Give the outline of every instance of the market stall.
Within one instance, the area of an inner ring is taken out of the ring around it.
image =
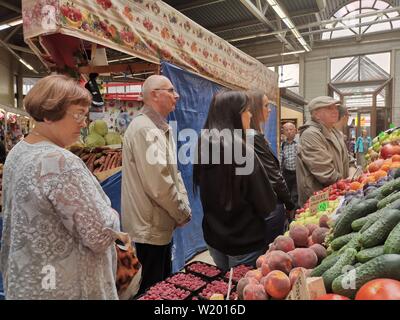
[[[79,0],[69,1],[44,1],[22,0],[22,7],[25,40],[40,59],[50,70],[82,76],[84,82],[90,79],[89,74],[122,72],[133,76],[140,73],[160,73],[166,75],[177,89],[181,97],[175,111],[170,115],[169,120],[177,120],[177,129],[190,128],[198,132],[204,123],[212,95],[223,87],[238,89],[259,89],[267,93],[273,109],[266,132],[272,145],[277,146],[276,136],[278,117],[276,105],[278,93],[277,75],[255,59],[249,56],[186,17],[182,14],[161,1],[83,1]],[[181,269],[186,261],[199,251],[204,250],[205,246],[201,230],[202,210],[199,197],[192,194],[191,164],[178,164],[189,194],[193,215],[192,221],[186,226],[177,230],[174,235],[173,260],[174,271]],[[108,64],[107,60],[96,58],[104,47],[138,58],[132,63],[123,63]],[[178,141],[178,147],[182,146],[185,141]],[[102,156],[94,160],[98,165]]]
[[[137,299],[144,300],[181,299],[188,300],[221,299],[265,300],[272,299],[303,300],[400,300],[400,132],[400,128],[393,128],[379,134],[375,139],[375,160],[371,161],[365,171],[360,170],[353,179],[343,179],[315,193],[297,213],[286,234],[277,237],[266,252],[257,259],[256,269],[241,264],[227,272],[202,262],[194,262],[185,266],[186,274],[177,273],[150,288]]]

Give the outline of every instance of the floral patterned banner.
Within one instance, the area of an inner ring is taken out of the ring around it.
[[[106,46],[124,53],[158,64],[163,59],[226,86],[246,89],[257,88],[267,93],[271,101],[276,102],[278,89],[278,75],[270,70],[257,60],[249,56],[191,20],[162,1],[130,0],[126,1],[120,0],[23,0],[22,4],[24,24],[24,37],[33,50],[40,56],[38,36],[55,33],[61,33]]]

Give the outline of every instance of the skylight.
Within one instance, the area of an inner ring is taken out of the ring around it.
[[[328,28],[331,29],[345,27],[345,29],[323,32],[322,36],[322,40],[326,40],[345,37],[354,35],[370,33],[395,29],[400,27],[400,20],[399,13],[396,11],[359,18],[350,18],[353,16],[361,14],[393,8],[391,5],[384,1],[378,0],[357,0],[345,5],[333,14],[333,18],[345,18],[344,20],[332,23]],[[363,23],[369,23],[379,21],[379,23],[355,27],[355,25]],[[386,20],[395,18],[399,16],[399,20],[391,21],[386,21]]]

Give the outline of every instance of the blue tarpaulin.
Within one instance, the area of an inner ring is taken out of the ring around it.
[[[101,185],[104,191],[110,199],[112,208],[114,208],[120,215],[121,213],[121,189],[122,177],[122,173],[123,172],[119,171],[103,181]]]
[[[269,117],[264,129],[264,134],[267,139],[268,140],[275,155],[276,157],[277,155],[277,108],[275,105],[271,104],[269,106],[271,110]]]
[[[204,125],[207,116],[210,103],[214,93],[224,88],[223,87],[201,77],[185,71],[180,68],[168,63],[163,62],[161,66],[162,74],[169,78],[180,96],[175,110],[169,116],[168,121],[177,121],[177,132],[185,136],[185,131],[181,131],[186,128],[193,129],[199,134]],[[181,228],[176,229],[174,233],[172,254],[173,256],[173,272],[179,271],[189,259],[206,248],[202,231],[202,225],[203,211],[199,195],[193,193],[192,174],[193,164],[180,163],[179,155],[185,153],[190,146],[194,149],[197,143],[197,137],[186,138],[183,142],[184,137],[178,137],[177,145],[178,153],[178,167],[182,175],[183,180],[187,190],[192,211],[192,219],[189,224]],[[186,143],[190,140],[190,144]],[[181,148],[183,144],[185,147]]]

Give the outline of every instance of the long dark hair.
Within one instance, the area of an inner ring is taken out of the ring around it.
[[[249,97],[250,101],[250,109],[252,116],[250,123],[250,127],[255,130],[262,133],[263,129],[264,122],[263,115],[263,99],[265,95],[262,91],[258,90],[250,90],[246,93]]]
[[[208,168],[216,165],[221,166],[220,169],[224,172],[222,180],[217,182],[221,184],[220,205],[224,206],[226,210],[230,210],[240,198],[240,176],[235,175],[235,169],[239,166],[235,161],[233,154],[233,141],[226,141],[222,136],[217,136],[217,141],[213,140],[212,129],[220,131],[225,130],[229,130],[233,139],[240,140],[242,151],[246,148],[244,141],[244,133],[241,116],[242,112],[248,108],[249,100],[245,92],[239,91],[223,91],[215,94],[212,99],[209,110],[208,116],[203,129],[211,130],[211,137],[204,134],[199,137],[197,148],[197,162],[193,168],[193,185],[195,193],[200,184],[201,179],[207,175]],[[213,153],[218,150],[219,154],[219,164],[207,163],[203,161],[204,153],[208,151],[209,159],[214,159]],[[226,147],[232,147],[228,152],[232,152],[231,156],[232,162],[228,163],[224,162]],[[239,137],[233,133],[235,129],[240,129],[243,135]],[[212,145],[218,143],[218,148],[214,149]]]

